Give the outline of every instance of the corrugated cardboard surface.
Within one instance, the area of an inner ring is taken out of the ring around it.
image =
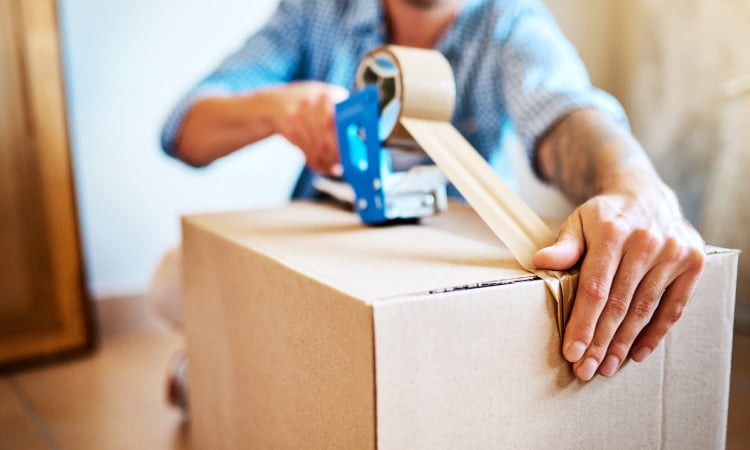
[[[738,255],[735,251],[709,254],[708,263],[700,283],[687,308],[683,317],[666,336],[666,359],[663,383],[663,402],[665,413],[663,419],[662,436],[667,448],[725,448],[733,321]]]
[[[643,364],[630,363],[613,378],[576,382],[560,354],[554,303],[540,280],[532,280],[469,208],[451,203],[449,213],[414,225],[375,228],[362,226],[356,215],[328,206],[299,202],[278,210],[194,216],[183,221],[187,300],[186,317],[190,371],[191,429],[197,448],[637,448],[723,448],[726,420],[733,293],[736,253],[718,252],[709,256],[706,273],[682,320],[663,345]]]
[[[374,448],[375,410],[371,307],[347,295],[329,288],[314,279],[296,274],[284,264],[188,224],[185,228],[186,325],[189,365],[189,396],[193,445],[197,449],[326,448]]]
[[[245,249],[264,254],[297,272],[370,303],[379,299],[475,283],[479,281],[511,280],[515,278],[527,278],[530,274],[521,268],[504,246],[467,206],[451,203],[451,213],[427,219],[421,224],[375,227],[363,226],[357,215],[332,205],[299,202],[280,209],[194,216],[188,220],[191,225],[203,227]]]
[[[539,281],[394,300],[374,304],[379,445],[383,449],[416,448],[443,449],[466,448],[564,448],[579,449],[724,448],[727,409],[731,340],[732,274],[736,265],[735,253],[711,254],[705,278],[685,314],[664,344],[644,364],[629,363],[611,379],[599,377],[588,383],[576,381],[560,354],[560,338],[554,326],[554,304]]]

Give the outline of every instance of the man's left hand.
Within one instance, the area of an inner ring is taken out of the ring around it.
[[[628,356],[640,363],[654,350],[670,328],[681,316],[703,270],[705,260],[704,243],[694,228],[683,218],[671,191],[659,183],[651,190],[638,180],[633,180],[634,187],[620,192],[611,192],[593,197],[581,205],[565,221],[555,244],[540,250],[533,259],[538,268],[557,270],[569,269],[581,261],[579,286],[570,319],[566,327],[563,345],[563,355],[573,366],[574,373],[579,379],[590,380],[597,372],[609,377],[617,371]]]

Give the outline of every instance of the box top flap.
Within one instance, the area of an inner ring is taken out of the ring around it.
[[[188,223],[206,229],[233,243],[266,255],[298,271],[367,302],[413,294],[529,280],[535,277],[520,266],[501,242],[468,206],[453,201],[446,213],[425,219],[421,223],[373,227],[363,225],[356,214],[328,204],[308,202],[294,202],[283,208],[242,212],[195,215],[183,219]]]
[[[362,224],[357,215],[332,204],[296,200],[283,208],[192,215],[184,218],[186,222],[208,230],[228,241],[268,256],[297,271],[368,303],[413,295],[498,285],[532,280],[536,277],[522,268],[503,244],[468,205],[453,201],[445,213],[424,219],[418,224],[404,224],[372,227]],[[709,246],[706,250],[709,255],[734,251]]]

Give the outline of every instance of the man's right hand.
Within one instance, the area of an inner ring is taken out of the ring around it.
[[[275,113],[274,122],[276,131],[282,135],[304,153],[308,166],[313,170],[325,175],[341,176],[342,172],[339,157],[334,118],[334,105],[348,97],[348,91],[342,87],[319,82],[308,81],[291,83],[274,89]]]
[[[325,175],[342,175],[334,123],[334,105],[348,97],[348,91],[342,87],[319,82],[308,81],[290,83],[260,90],[244,95],[218,96],[206,97],[195,102],[186,114],[176,138],[175,155],[187,163],[197,167],[204,166],[243,147],[275,134],[280,134],[302,150],[310,168]]]

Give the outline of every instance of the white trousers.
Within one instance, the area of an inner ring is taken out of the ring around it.
[[[171,327],[177,331],[182,331],[183,327],[182,294],[182,258],[181,247],[177,247],[165,253],[153,275],[147,297],[149,302],[161,318]]]

